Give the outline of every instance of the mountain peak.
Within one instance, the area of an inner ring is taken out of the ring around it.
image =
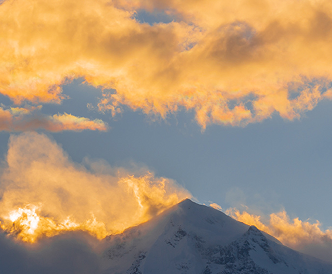
[[[183,200],[179,203],[177,204],[180,206],[197,205],[199,205],[191,200],[192,199],[187,198]]]
[[[186,198],[188,199],[185,199],[180,202],[176,205],[174,207],[185,209],[188,208],[189,210],[191,206],[196,206],[194,205],[198,206],[199,204],[196,203],[191,200],[192,199]]]
[[[246,273],[265,274],[269,273],[280,274],[295,274],[302,273],[315,274],[319,273],[324,274],[332,273],[332,266],[320,262],[283,246],[270,236],[253,226],[249,226],[235,220],[221,212],[205,205],[200,205],[189,199],[185,199],[175,206],[167,210],[150,221],[128,230],[121,234],[113,236],[107,241],[108,248],[105,252],[106,264],[105,273],[152,274],[156,273],[163,274],[196,274],[207,273],[212,274],[223,273],[242,274]]]

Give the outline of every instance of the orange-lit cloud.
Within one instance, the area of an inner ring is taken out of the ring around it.
[[[271,214],[268,220],[263,221],[261,216],[245,212],[241,212],[235,209],[228,209],[226,213],[237,220],[249,225],[254,225],[259,229],[273,236],[279,240],[285,245],[289,247],[311,255],[327,261],[332,262],[332,230],[321,231],[320,222],[311,223],[307,221],[302,221],[297,218],[291,220],[285,211]]]
[[[152,173],[145,170],[136,171],[136,174],[120,168],[112,168],[103,162],[90,162],[87,167],[72,163],[66,154],[59,146],[44,135],[33,133],[24,133],[17,136],[11,135],[7,157],[7,167],[3,167],[3,172],[1,176],[0,194],[2,198],[0,202],[0,227],[24,241],[33,242],[44,236],[53,236],[65,231],[80,230],[86,231],[100,239],[112,233],[118,233],[129,227],[142,223],[171,206],[190,196],[188,192],[175,184],[172,180],[154,177]]]
[[[82,117],[78,117],[67,113],[61,114],[56,114],[52,116],[43,115],[39,114],[34,114],[35,109],[40,109],[40,107],[20,108],[19,107],[7,109],[0,107],[0,131],[22,131],[40,129],[45,129],[52,132],[56,132],[68,130],[74,131],[91,130],[95,130],[106,131],[108,127],[103,121],[99,119],[91,120],[87,118]]]
[[[222,209],[223,208],[219,205],[215,203],[211,203],[209,206],[213,208],[221,211]]]
[[[73,131],[92,130],[96,130],[105,131],[107,130],[107,126],[102,120],[98,119],[91,120],[87,118],[83,117],[79,117],[69,114],[65,113],[63,114],[56,114],[52,116],[49,118],[50,122],[49,127],[46,127],[47,130],[52,131],[73,130]]]
[[[141,109],[145,113],[165,116],[180,109],[195,111],[197,121],[203,128],[210,123],[241,125],[264,120],[276,112],[286,119],[297,119],[303,112],[313,109],[320,100],[331,99],[332,59],[330,52],[332,41],[332,2],[327,0],[246,0],[224,1],[190,0],[186,1],[142,0],[131,1],[123,0],[112,1],[100,0],[50,0],[46,2],[41,0],[5,0],[0,6],[0,92],[19,104],[25,101],[58,103],[64,99],[60,86],[78,77],[84,77],[87,84],[103,88],[104,95],[99,104],[100,111],[110,110],[114,114],[121,111],[121,105],[126,105],[135,110]],[[140,23],[133,17],[138,9],[162,10],[175,18],[174,22],[150,25]],[[108,93],[106,89],[115,89],[115,93]]]

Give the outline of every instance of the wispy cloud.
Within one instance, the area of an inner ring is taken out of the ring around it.
[[[48,118],[50,120],[49,127],[45,128],[50,131],[54,131],[71,130],[75,131],[90,130],[95,130],[106,131],[108,127],[102,120],[98,119],[91,120],[87,118],[83,117],[79,117],[69,114],[65,113],[63,114],[56,114]]]
[[[109,128],[106,123],[99,119],[91,120],[87,118],[82,117],[78,117],[67,113],[61,114],[56,114],[52,116],[45,115],[35,111],[40,110],[41,106],[37,107],[33,107],[25,108],[20,107],[4,109],[3,107],[0,107],[0,131],[7,131],[11,132],[20,131],[34,130],[39,129],[44,129],[52,132],[56,132],[68,130],[72,131],[93,130],[105,131]]]
[[[211,203],[209,206],[213,208],[221,211],[222,209],[223,208],[219,205],[215,203]]]

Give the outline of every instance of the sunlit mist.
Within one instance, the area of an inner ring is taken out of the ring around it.
[[[66,231],[83,230],[101,239],[110,234],[120,233],[127,228],[144,222],[185,198],[191,195],[170,179],[162,178],[157,178],[150,172],[146,170],[139,170],[134,174],[122,168],[113,168],[103,161],[91,162],[87,160],[85,165],[72,163],[60,146],[44,135],[35,133],[27,133],[17,136],[11,136],[9,146],[6,165],[3,169],[0,188],[1,193],[0,212],[1,228],[8,233],[26,242],[35,242],[41,237],[53,236]]]
[[[307,221],[302,221],[297,218],[291,220],[285,211],[270,214],[269,218],[266,220],[259,215],[251,214],[245,211],[241,212],[234,208],[226,210],[226,213],[237,220],[249,225],[254,225],[259,229],[273,236],[285,245],[293,249],[301,251],[311,255],[331,262],[332,260],[331,256],[332,248],[332,230],[327,230],[323,231],[320,227],[321,225],[318,220],[314,223]]]

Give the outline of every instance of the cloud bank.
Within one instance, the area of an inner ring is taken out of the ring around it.
[[[0,6],[0,93],[9,97],[16,105],[25,101],[44,103],[48,102],[59,103],[65,98],[60,86],[82,76],[87,84],[102,88],[105,94],[98,104],[101,111],[109,110],[114,114],[122,111],[122,106],[163,117],[182,109],[194,112],[198,123],[204,128],[209,124],[243,125],[263,120],[276,113],[285,119],[298,119],[303,112],[313,109],[319,101],[332,98],[331,81],[332,2],[327,0],[281,0],[249,0],[221,1],[192,0],[186,1],[141,0],[129,1],[83,0],[79,2],[72,0],[51,0],[46,2],[41,0],[5,0]],[[164,12],[175,19],[171,22],[149,25],[135,20],[135,12],[141,10]]]
[[[0,225],[3,230],[24,241],[33,242],[46,236],[53,236],[68,231],[86,231],[100,239],[110,234],[119,233],[128,228],[146,221],[171,206],[191,195],[171,180],[164,178],[157,178],[150,172],[146,170],[138,170],[134,173],[121,168],[113,168],[103,162],[86,162],[87,167],[72,163],[66,154],[59,146],[44,135],[35,133],[25,133],[17,136],[11,135],[7,157],[7,165],[2,167],[3,171],[0,180]]]

